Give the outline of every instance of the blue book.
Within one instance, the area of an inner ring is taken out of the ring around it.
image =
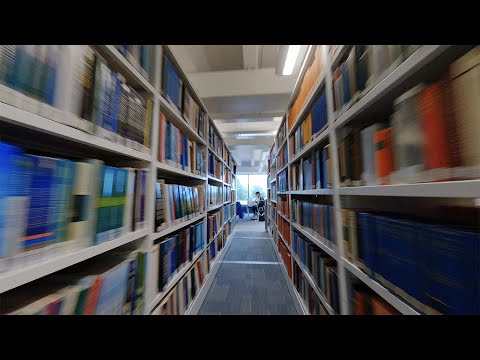
[[[395,285],[399,287],[419,301],[425,303],[424,291],[425,285],[424,268],[424,249],[420,235],[423,224],[407,220],[376,216],[377,238],[377,259],[379,263],[375,272],[379,273]],[[381,268],[382,265],[387,268]]]
[[[29,196],[29,190],[31,181],[33,166],[33,161],[29,156],[25,155],[23,149],[19,147],[0,142],[0,224],[0,259],[14,255],[18,250],[19,242],[25,231],[25,224],[19,227],[15,226],[14,221],[10,221],[9,216],[17,217],[21,218],[27,215]]]
[[[426,300],[427,305],[446,315],[467,315],[480,313],[478,267],[480,254],[480,233],[471,232],[436,226],[422,226],[422,235],[427,247],[425,261],[427,265]]]
[[[120,108],[121,94],[122,86],[122,82],[118,73],[113,71],[112,70],[112,74],[114,82],[114,89],[112,97],[111,106],[112,104],[111,110],[110,116],[111,114],[111,131],[117,134],[118,130],[118,121]]]
[[[27,250],[33,247],[44,246],[51,244],[56,240],[56,231],[58,219],[56,212],[56,203],[59,194],[54,191],[58,188],[58,181],[57,174],[59,165],[59,161],[56,159],[45,157],[29,155],[32,163],[32,180],[29,190],[30,200],[28,208],[28,212],[27,227],[25,235],[20,244],[22,250]]]
[[[322,173],[321,171],[322,179],[321,179],[323,189],[327,189],[328,187],[328,183],[327,164],[328,155],[327,152],[327,148],[323,148],[322,153],[321,161],[321,165]]]
[[[347,104],[350,100],[351,98],[350,89],[349,76],[348,69],[345,63],[344,62],[341,66],[342,79],[343,99],[343,105]]]
[[[363,263],[367,269],[367,274],[371,277],[376,270],[375,263],[376,240],[375,217],[368,213],[361,212],[357,212],[357,227],[358,231],[357,235],[358,251],[358,257]]]

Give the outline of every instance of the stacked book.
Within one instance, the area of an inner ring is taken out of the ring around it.
[[[154,67],[153,59],[154,47],[151,45],[114,45],[119,51],[147,80],[150,80],[153,73],[153,65]]]
[[[287,273],[290,278],[292,278],[292,261],[290,252],[283,242],[279,240],[277,246],[278,244],[278,250],[280,255],[287,270]]]
[[[326,92],[324,91],[314,104],[312,109],[300,123],[300,124],[289,140],[289,149],[292,156],[299,152],[311,141],[327,127],[328,120],[327,103],[326,96]]]
[[[222,207],[221,209],[213,214],[210,214],[207,219],[207,237],[209,242],[213,240],[214,238],[219,232],[223,225],[224,215],[224,210]]]
[[[96,259],[94,264],[85,269],[78,265],[19,288],[0,295],[0,313],[18,315],[143,315],[146,266],[146,252],[141,251],[129,252],[115,251]]]
[[[203,221],[182,229],[165,239],[160,240],[160,243],[154,245],[153,254],[154,252],[154,266],[158,268],[158,291],[162,291],[165,287],[173,278],[177,274],[186,266],[190,264],[196,254],[203,250],[205,243],[205,226]]]
[[[187,136],[180,131],[176,126],[166,119],[165,115],[161,112],[159,122],[158,161],[197,175],[205,175],[206,171],[205,167],[204,148],[193,141],[190,141]]]
[[[145,171],[108,166],[97,160],[77,161],[27,154],[23,148],[0,142],[0,151],[2,155],[0,166],[0,211],[2,220],[0,224],[0,267],[4,270],[38,261],[43,258],[106,242],[144,226],[144,204],[145,188],[142,182]]]
[[[184,90],[183,109],[183,117],[190,125],[200,136],[201,138],[205,138],[205,127],[208,122],[208,115],[197,103],[191,96],[187,88],[185,86]]]
[[[288,191],[288,168],[287,168],[277,175],[277,184],[275,184],[279,187],[277,188],[279,192],[284,192]],[[276,192],[275,190],[275,196],[273,197],[276,197]]]
[[[323,50],[321,45],[317,45],[315,48],[312,62],[308,65],[302,80],[301,81],[299,93],[292,106],[288,115],[288,129],[290,129],[297,118],[299,113],[312,90],[316,82],[323,70]]]
[[[358,100],[383,79],[412,54],[418,49],[419,45],[354,45],[343,62],[333,71],[332,78],[332,84],[334,99],[334,110],[338,111],[347,109]]]
[[[312,151],[310,155],[303,158],[297,163],[291,165],[291,190],[300,190],[323,189],[331,188],[333,185],[333,178],[332,161],[330,157],[330,145],[328,144],[321,149],[319,148]]]
[[[309,229],[319,236],[329,241],[334,244],[336,244],[336,237],[334,217],[334,206],[319,204],[296,199],[292,199],[291,221]]]
[[[168,57],[164,54],[163,59],[162,93],[169,102],[181,112],[182,112],[183,96],[183,80],[179,75],[177,70]]]
[[[207,202],[209,206],[210,207],[218,205],[222,205],[224,203],[223,199],[223,195],[222,192],[223,186],[217,186],[209,184],[207,184]]]
[[[290,225],[288,221],[283,218],[284,217],[279,216],[278,219],[278,230],[280,234],[283,238],[286,243],[290,246],[291,245],[290,234]]]
[[[152,315],[184,315],[195,298],[203,285],[205,275],[203,270],[204,268],[204,262],[202,256],[189,270],[186,274],[165,297],[163,301],[153,310]]]
[[[295,231],[294,232],[292,250],[298,257],[301,262],[309,272],[318,287],[325,296],[325,298],[337,314],[339,311],[339,301],[338,278],[335,260],[322,251],[319,247]]]
[[[279,196],[277,202],[278,211],[288,218],[290,218],[290,208],[288,196]]]
[[[474,86],[477,80],[476,72],[480,64],[480,48],[478,46],[454,62],[442,79],[432,83],[422,83],[412,88],[396,99],[393,105],[394,112],[388,121],[377,123],[351,133],[341,141],[338,148],[340,171],[340,179],[343,186],[356,185],[376,185],[410,183],[450,180],[475,179],[480,177],[480,142],[476,141],[476,134],[480,133],[480,127],[476,119],[479,112],[476,99],[479,92]]]
[[[393,214],[346,210],[347,223],[344,227],[345,239],[345,256],[370,276],[384,285],[420,311],[429,314],[479,314],[479,290],[476,284],[476,276],[475,264],[479,262],[480,254],[478,246],[480,238],[476,224],[479,214],[477,208],[450,208],[450,212],[462,214],[462,222],[472,218],[473,224],[453,224],[449,226],[432,221],[425,221]]]
[[[103,57],[87,45],[1,45],[0,50],[0,101],[96,135],[143,152],[149,152],[153,102],[149,99],[145,99],[126,83],[121,74],[111,69]]]
[[[218,135],[213,127],[214,126],[209,126],[208,129],[208,141],[210,148],[221,158],[225,157],[224,156],[224,146],[222,138]]]
[[[175,184],[168,184],[162,179],[157,181],[156,187],[155,227],[157,232],[163,230],[169,226],[187,221],[196,217],[205,211],[205,190],[204,185],[186,186]]]
[[[328,314],[317,295],[315,291],[312,287],[302,271],[295,261],[294,263],[293,268],[293,277],[292,277],[294,285],[297,291],[303,300],[307,308],[310,315],[328,315]]]
[[[221,180],[223,180],[224,172],[224,163],[217,159],[211,151],[209,151],[208,154],[208,165],[209,175]]]

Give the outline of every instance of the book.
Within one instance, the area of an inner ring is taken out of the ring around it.
[[[375,157],[375,166],[377,181],[382,185],[389,184],[390,182],[389,175],[393,172],[394,168],[393,148],[392,139],[392,128],[387,128],[377,131],[374,135]]]

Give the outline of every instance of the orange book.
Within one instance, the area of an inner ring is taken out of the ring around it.
[[[392,134],[391,128],[387,128],[379,131],[375,133],[374,137],[375,153],[375,157],[376,175],[379,180],[381,185],[384,185],[389,183],[388,179],[385,179],[394,171],[393,157]]]
[[[312,119],[311,114],[308,114],[307,118],[304,120],[303,137],[302,142],[303,140],[303,146],[305,146],[310,140],[312,136]]]
[[[371,298],[371,302],[373,315],[397,315],[398,311],[392,306],[382,299],[376,296]]]
[[[196,265],[197,267],[199,279],[200,284],[203,284],[203,275],[202,268],[201,264],[202,265],[200,261],[197,261]]]
[[[99,295],[102,287],[103,281],[103,277],[102,275],[98,275],[95,280],[89,292],[85,307],[84,314],[87,315],[94,315],[95,313]]]
[[[446,100],[444,94],[443,82],[438,82],[423,90],[419,95],[418,99],[420,119],[424,132],[424,143],[425,169],[432,169],[445,167],[447,168],[451,166],[449,155],[447,130],[446,107]]]
[[[363,292],[355,291],[354,294],[354,314],[357,315],[366,315],[365,300],[365,295]]]

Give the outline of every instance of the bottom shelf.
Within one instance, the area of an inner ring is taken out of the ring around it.
[[[419,313],[412,307],[403,301],[398,297],[391,292],[386,288],[376,281],[372,279],[360,269],[356,266],[347,260],[343,259],[345,266],[354,276],[360,280],[391,305],[400,312],[405,315],[419,315]]]
[[[289,290],[293,300],[298,314],[303,315],[309,315],[308,308],[293,284],[292,280],[289,276],[285,265],[277,249],[275,242],[272,237],[268,234],[274,248],[274,252],[280,265],[283,274]]]

